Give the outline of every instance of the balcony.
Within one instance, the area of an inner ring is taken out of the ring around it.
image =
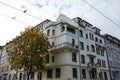
[[[68,42],[66,42],[59,44],[54,46],[53,45],[51,50],[54,51],[58,50],[62,50],[66,49],[71,50],[79,51],[79,46]]]
[[[95,58],[96,56],[97,55],[93,52],[89,52],[91,53],[87,53],[87,56]]]
[[[89,62],[88,61],[87,66],[92,68],[96,68],[96,64],[94,63]]]

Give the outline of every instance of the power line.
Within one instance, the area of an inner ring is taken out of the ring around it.
[[[84,2],[96,11],[100,14],[107,19],[112,23],[118,27],[119,29],[120,27],[120,25],[119,25],[107,16],[100,11],[94,7],[89,3],[85,0],[83,0]]]
[[[0,17],[1,16],[12,19],[12,20],[16,20],[18,22],[23,24],[27,26],[31,26],[21,21],[16,19],[16,17],[11,17],[4,15],[0,13]]]
[[[39,20],[41,21],[43,20],[39,18],[28,13],[27,14],[27,9],[23,11],[14,7],[9,5],[5,3],[0,1],[0,3],[4,5],[14,9],[18,11],[20,11],[26,14]]]

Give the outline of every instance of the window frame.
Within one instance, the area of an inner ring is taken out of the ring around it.
[[[52,76],[53,70],[51,69],[47,69],[47,78],[52,78]]]
[[[78,78],[77,69],[78,68],[72,68],[73,75],[72,73],[73,77],[74,78]]]
[[[56,76],[56,78],[60,78],[61,76],[61,68],[56,68],[55,78]]]
[[[82,75],[83,77],[82,78],[86,78],[86,69],[82,69]],[[84,71],[83,70],[84,70]],[[84,72],[84,73],[83,72]]]
[[[81,55],[81,63],[85,64],[85,56],[83,55]]]
[[[72,62],[77,62],[77,54],[76,53],[72,53]]]

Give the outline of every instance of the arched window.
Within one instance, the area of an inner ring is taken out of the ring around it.
[[[79,29],[80,37],[83,37],[83,32],[84,31],[80,30]]]
[[[96,36],[95,41],[98,42],[98,38]]]
[[[102,40],[100,38],[100,43],[102,43]]]
[[[95,48],[94,45],[91,45],[91,52],[95,52]]]

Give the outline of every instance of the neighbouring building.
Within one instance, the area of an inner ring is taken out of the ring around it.
[[[120,80],[120,39],[117,38],[108,34],[104,34],[103,36],[105,37],[106,45],[107,53],[108,57],[108,61],[110,74],[111,80]]]
[[[64,15],[60,14],[57,20],[56,21],[46,20],[37,25],[36,27],[43,27],[45,33],[48,37],[52,46],[50,55],[48,55],[49,59],[48,60],[47,68],[45,71],[41,72],[33,72],[31,76],[31,80],[110,80],[108,64],[105,45],[105,41],[103,36],[101,36],[100,32],[101,30],[84,20],[78,17],[73,19],[71,19]],[[20,80],[24,80],[24,70],[13,71],[12,72],[10,68],[4,71],[7,73],[7,79],[3,79],[3,80],[7,80],[10,75],[11,77],[12,79],[13,77],[13,75],[17,75],[17,79]],[[3,49],[2,56],[6,56],[1,59],[1,62],[4,67],[9,65],[8,61],[4,62],[4,60],[8,60],[7,57],[6,52],[4,52],[5,46],[3,46]],[[2,76],[4,76],[4,74],[2,71]]]
[[[8,74],[9,76],[9,70],[10,72],[9,66],[8,57],[5,51],[7,50],[5,50],[6,46],[2,46],[1,48],[1,52],[0,56],[1,54],[0,65],[0,69],[1,67],[0,74],[0,79],[3,80],[7,80]]]

